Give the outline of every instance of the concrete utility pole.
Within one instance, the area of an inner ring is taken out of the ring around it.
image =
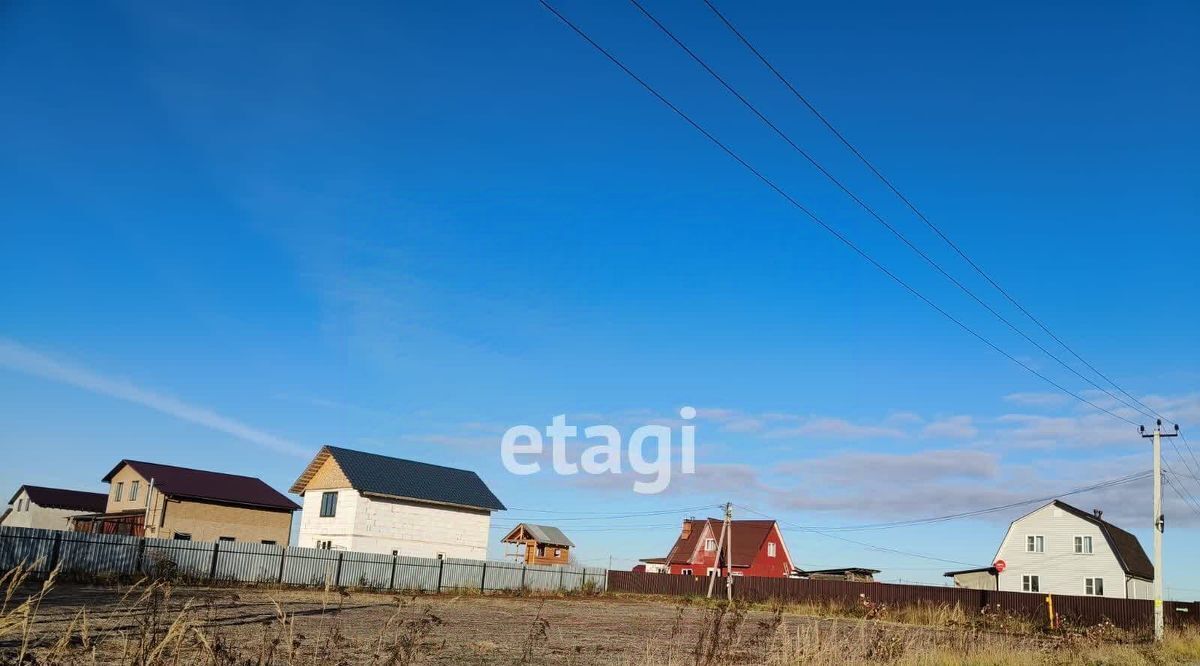
[[[709,575],[709,582],[707,592],[707,598],[711,598],[714,590],[715,581],[719,574],[719,564],[721,552],[726,542],[726,539],[729,532],[729,522],[727,518],[723,523],[719,539],[718,539],[714,553],[714,559],[713,566],[709,568],[708,577]],[[705,520],[706,526],[708,521]]]
[[[1153,579],[1154,613],[1154,637],[1156,641],[1162,641],[1164,632],[1162,546],[1162,540],[1165,523],[1162,507],[1162,476],[1161,437],[1173,437],[1178,435],[1178,425],[1176,424],[1174,433],[1166,434],[1162,432],[1162,420],[1158,419],[1153,433],[1146,435],[1144,426],[1139,426],[1139,432],[1143,438],[1153,438],[1153,486],[1154,536],[1154,575]]]

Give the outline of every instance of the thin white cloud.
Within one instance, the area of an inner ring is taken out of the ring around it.
[[[1003,400],[1019,405],[1033,407],[1052,407],[1064,405],[1070,400],[1070,397],[1062,393],[1034,392],[1026,392],[1022,393],[1014,393],[1004,396]]]
[[[186,403],[175,398],[138,387],[126,381],[102,376],[87,369],[50,358],[13,340],[0,338],[0,367],[72,386],[94,393],[107,396],[143,406],[165,414],[221,432],[268,449],[302,458],[311,457],[312,451],[294,442],[263,431],[236,420],[221,415],[207,408]]]
[[[953,439],[971,439],[977,436],[979,432],[978,428],[973,424],[973,418],[968,415],[959,415],[937,420],[926,425],[922,430],[922,436],[928,438]]]
[[[853,423],[845,419],[825,417],[817,417],[808,420],[798,426],[778,429],[770,431],[766,436],[770,438],[815,437],[824,437],[838,439],[857,439],[883,437],[892,438],[902,438],[906,436],[902,430],[891,427]]]

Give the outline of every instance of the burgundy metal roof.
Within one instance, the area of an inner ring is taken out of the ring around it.
[[[12,504],[23,489],[33,503],[44,508],[71,510],[92,513],[105,511],[107,503],[107,495],[103,493],[98,493],[28,485],[22,485],[8,502]]]
[[[256,477],[243,476],[126,459],[121,461],[103,478],[103,482],[110,482],[112,478],[123,466],[128,465],[147,480],[153,480],[155,489],[170,497],[190,499],[292,511],[300,509],[298,505]]]
[[[776,525],[774,520],[733,520],[731,523],[733,535],[733,547],[732,566],[749,567]],[[710,528],[712,538],[716,539],[719,535],[723,521],[715,518],[691,519],[684,522],[692,524],[688,538],[683,537],[683,530],[668,555],[668,564],[689,564],[706,525]]]

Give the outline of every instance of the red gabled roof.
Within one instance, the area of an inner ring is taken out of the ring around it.
[[[749,567],[762,548],[764,543],[775,527],[776,520],[735,520],[731,522],[732,532],[732,566]],[[668,564],[689,564],[707,525],[711,532],[711,537],[718,540],[723,522],[721,519],[708,518],[703,520],[692,520],[684,521],[691,525],[691,532],[686,539],[681,535],[668,554]]]
[[[155,489],[168,496],[173,497],[290,511],[299,510],[299,506],[258,478],[131,460],[122,460],[103,478],[103,482],[110,482],[112,478],[123,466],[128,465],[147,480],[153,480]]]
[[[74,510],[90,513],[104,512],[107,504],[107,494],[27,485],[22,485],[8,502],[12,504],[23,489],[32,502],[40,507],[53,509]]]

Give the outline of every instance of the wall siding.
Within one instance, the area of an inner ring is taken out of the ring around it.
[[[56,530],[65,530],[70,529],[69,517],[86,513],[78,510],[51,509],[30,503],[27,510],[16,511],[16,507],[20,504],[24,505],[29,500],[27,492],[22,490],[10,507],[12,510],[4,520],[2,526]]]

